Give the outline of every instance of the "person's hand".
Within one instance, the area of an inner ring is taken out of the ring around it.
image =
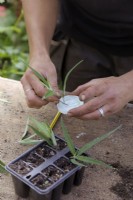
[[[131,73],[118,77],[111,77],[95,79],[83,85],[79,86],[76,90],[71,93],[74,95],[78,95],[82,101],[83,100],[85,104],[77,108],[73,109],[69,111],[68,115],[74,117],[84,120],[94,119],[98,119],[101,117],[108,116],[118,112],[119,111],[130,101],[133,99],[133,88],[132,90],[133,84],[133,70],[131,75]]]
[[[55,93],[55,96],[50,97],[47,99],[42,100],[42,98],[45,94],[47,91],[47,90],[37,77],[33,74],[32,70],[29,67],[21,79],[21,81],[26,97],[27,103],[29,107],[39,108],[45,105],[49,102],[56,101],[58,101],[59,90],[57,84],[57,75],[55,67],[50,58],[45,58],[40,56],[39,58],[35,58],[31,59],[29,65],[37,71],[47,79],[51,85],[51,86]]]

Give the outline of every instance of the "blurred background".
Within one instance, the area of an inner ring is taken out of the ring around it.
[[[23,74],[26,69],[26,63],[28,63],[28,40],[27,38],[25,26],[23,13],[22,9],[21,2],[20,0],[8,0],[3,3],[0,3],[0,76],[17,80],[20,80]],[[22,62],[23,59],[25,63]]]

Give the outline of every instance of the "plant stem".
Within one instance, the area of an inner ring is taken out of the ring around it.
[[[72,70],[68,70],[70,71],[66,74],[63,87],[63,96],[65,96],[65,93],[67,80],[70,74],[77,66],[81,64],[84,60],[82,60],[78,62],[75,66],[70,69]]]

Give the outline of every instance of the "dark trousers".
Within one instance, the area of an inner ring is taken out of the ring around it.
[[[77,63],[81,60],[83,59],[85,61],[79,65],[71,74],[67,82],[67,91],[72,91],[77,88],[76,87],[89,81],[93,79],[98,78],[113,76],[119,76],[133,69],[133,56],[125,57],[116,56],[112,55],[107,52],[103,52],[98,50],[83,43],[74,40],[74,39],[70,39],[68,40],[64,40],[56,43],[51,46],[51,57],[57,69],[59,82],[63,82],[65,76],[68,71]]]

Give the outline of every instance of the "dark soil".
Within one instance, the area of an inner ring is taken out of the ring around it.
[[[31,179],[30,181],[37,187],[41,189],[45,189],[49,187],[52,183],[52,182],[42,175],[40,174],[38,174],[38,175]]]
[[[64,149],[67,145],[65,142],[59,139],[57,139],[57,147],[54,149],[59,150],[60,150]]]
[[[42,171],[42,172],[46,177],[51,178],[49,179],[53,182],[56,182],[58,180],[63,176],[63,172],[62,171],[58,169],[54,166],[50,165],[52,166],[50,166]]]
[[[127,168],[122,167],[118,161],[116,164],[115,162],[112,166],[116,168],[117,170],[118,175],[121,177],[121,181],[114,186],[111,187],[111,191],[116,194],[120,197],[121,197],[122,200],[133,200],[133,169]]]
[[[43,144],[43,145],[39,147],[35,150],[37,154],[45,158],[49,158],[55,155],[57,153],[55,151],[48,147]]]
[[[38,166],[44,162],[44,159],[43,159],[37,155],[36,154],[35,152],[31,152],[28,156],[27,155],[25,159],[24,157],[24,161],[28,164],[33,167],[37,167]]]
[[[11,169],[12,169],[19,174],[24,176],[25,175],[29,173],[31,170],[32,172],[32,167],[31,167],[24,162],[23,160],[20,160],[12,164],[10,164]]]
[[[75,168],[75,165],[73,164],[67,159],[63,157],[62,157],[56,161],[55,162],[54,164],[60,168],[66,173],[70,171],[74,168]]]

